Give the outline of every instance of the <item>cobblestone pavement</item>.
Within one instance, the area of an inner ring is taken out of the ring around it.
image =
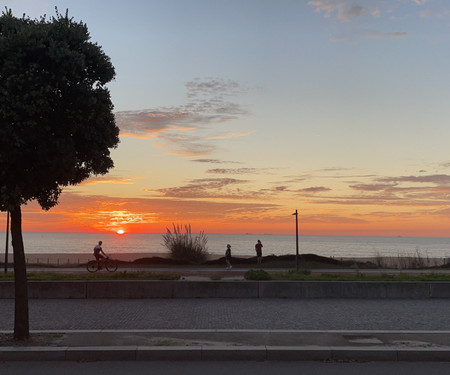
[[[450,330],[450,300],[362,300],[334,299],[312,300],[288,299],[158,299],[136,300],[29,300],[30,330],[130,329],[265,329],[324,330]],[[11,330],[13,326],[14,300],[0,300],[0,330]]]

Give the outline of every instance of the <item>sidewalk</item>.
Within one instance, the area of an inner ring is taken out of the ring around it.
[[[0,361],[93,361],[178,360],[254,360],[259,361],[274,360],[321,361],[450,361],[450,331],[318,331],[262,330],[101,330],[99,331],[32,331],[32,345],[22,346],[0,346]]]

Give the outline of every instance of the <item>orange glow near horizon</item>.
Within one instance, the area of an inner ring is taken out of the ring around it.
[[[120,229],[101,226],[94,222],[86,222],[82,225],[78,223],[66,223],[70,225],[55,222],[33,222],[28,220],[27,215],[23,215],[23,231],[59,232],[112,232],[118,235],[137,233],[165,233],[167,228],[172,229],[172,224],[190,224],[194,233],[202,231],[206,233],[241,234],[251,233],[256,234],[291,235],[295,234],[295,220],[289,220],[282,222],[274,222],[270,220],[259,222],[216,221],[188,220],[190,219],[149,223],[130,223]],[[357,224],[353,223],[322,223],[302,221],[300,216],[299,225],[299,235],[308,235],[383,236],[424,237],[449,237],[448,230],[448,222],[436,219],[419,222],[397,222],[382,223],[375,221]],[[0,223],[4,226],[7,223]]]
[[[167,228],[172,229],[172,224],[191,225],[193,232],[240,234],[270,234],[290,235],[295,234],[295,219],[292,213],[296,210],[259,210],[251,205],[229,204],[158,199],[132,199],[116,198],[104,199],[100,196],[84,197],[72,194],[64,194],[61,204],[45,212],[35,203],[31,202],[23,207],[23,232],[100,232],[121,234],[138,233],[165,233]],[[359,209],[338,210],[333,207],[319,211],[317,207],[310,206],[299,211],[299,234],[305,235],[387,236],[440,237],[450,237],[449,231],[450,219],[437,212],[429,211],[426,216],[419,209],[414,213],[414,208],[388,212],[374,209],[366,213]],[[6,215],[0,215],[0,227],[6,227]]]

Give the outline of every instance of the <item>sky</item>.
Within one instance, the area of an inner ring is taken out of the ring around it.
[[[33,201],[23,207],[23,231],[32,231],[161,233],[174,224],[190,224],[193,232],[294,234],[296,230],[294,212],[298,209],[299,233],[305,235],[450,236],[450,104],[450,2],[443,0],[255,0],[108,0],[5,0],[1,3],[19,16],[25,13],[32,18],[55,15],[55,5],[62,14],[68,8],[70,16],[87,24],[93,41],[100,44],[116,68],[116,79],[109,84],[117,124],[120,129],[120,145],[111,153],[115,166],[106,176],[94,176],[77,186],[64,188],[58,205],[46,213]],[[0,224],[7,224],[4,212]]]

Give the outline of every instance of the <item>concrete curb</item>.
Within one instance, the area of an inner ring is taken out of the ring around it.
[[[195,361],[231,360],[262,361],[383,361],[397,362],[432,361],[450,362],[450,343],[448,339],[450,331],[405,331],[341,330],[329,331],[264,330],[77,330],[64,332],[54,331],[33,331],[33,334],[63,332],[66,341],[53,342],[48,346],[26,346],[0,347],[0,361],[155,361],[160,360]],[[186,340],[184,344],[178,344],[163,346],[144,344],[142,339],[155,337],[167,340]],[[0,333],[13,333],[10,331],[0,331]],[[101,338],[97,342],[91,338]],[[90,342],[95,344],[83,346]],[[357,346],[351,343],[357,341]]]
[[[403,348],[357,347],[283,346],[239,346],[233,347],[225,346],[157,347],[136,346],[104,347],[6,347],[0,348],[0,361],[147,361],[166,360],[189,361],[241,360],[250,361],[355,361],[406,361],[410,362],[417,361],[450,361],[450,348],[421,348],[407,349]]]
[[[303,299],[326,298],[399,299],[413,299],[450,298],[450,282],[380,282],[360,281],[356,282],[334,281],[119,281],[28,281],[30,299],[95,299],[106,298],[135,299],[158,298],[290,298]],[[0,285],[0,299],[14,299],[14,281],[2,281]]]

